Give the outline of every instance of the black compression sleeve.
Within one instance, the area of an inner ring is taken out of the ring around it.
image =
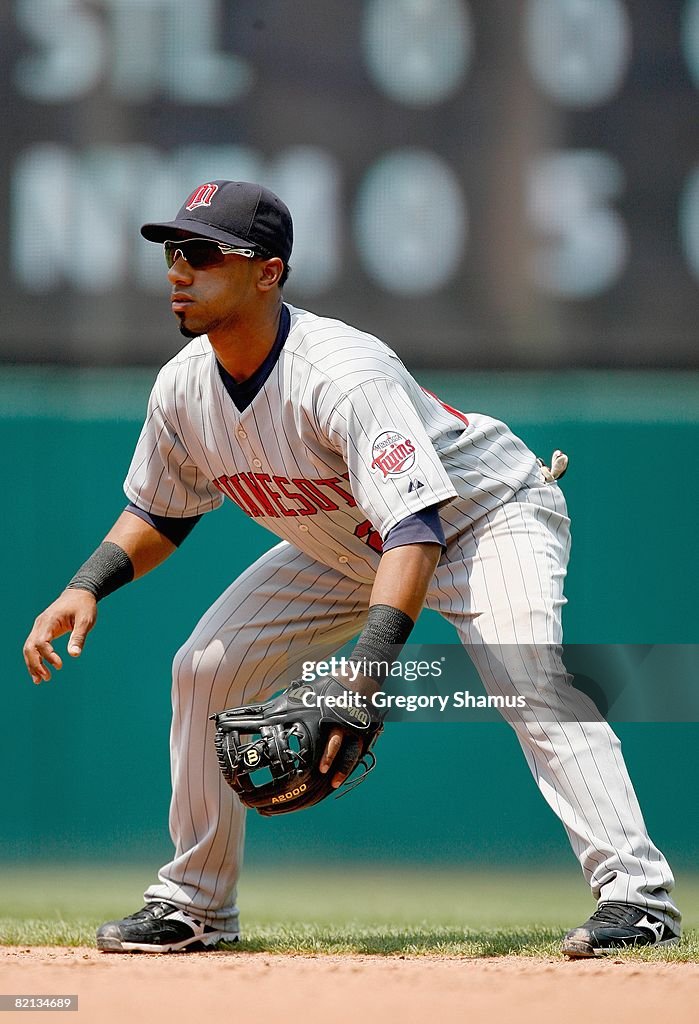
[[[361,664],[363,675],[370,677],[382,685],[387,677],[391,667],[398,657],[414,626],[414,622],[407,614],[389,605],[378,604],[370,607],[366,623],[350,656],[350,661]]]
[[[134,579],[134,567],[127,553],[118,545],[112,542],[104,541],[83,565],[68,584],[66,589],[82,589],[91,592],[98,601]]]

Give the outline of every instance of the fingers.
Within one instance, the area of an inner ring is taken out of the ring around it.
[[[83,649],[88,631],[92,626],[84,621],[82,621],[74,626],[69,639],[67,649],[69,654],[73,657],[79,657]]]
[[[51,677],[51,673],[44,663],[44,660],[58,670],[62,669],[62,660],[49,642],[29,637],[24,649],[25,662],[33,682],[37,684],[43,681],[48,681]]]
[[[63,667],[63,661],[52,645],[51,641],[70,631],[68,653],[73,657],[79,656],[84,646],[86,637],[96,621],[96,601],[90,593],[79,591],[66,591],[59,599],[37,618],[24,646],[23,652],[25,663],[33,683],[37,684],[51,679],[50,667],[59,670]]]
[[[352,772],[360,759],[362,748],[361,741],[355,737],[347,737],[343,747],[335,765],[336,772],[332,780],[332,788],[338,788]]]
[[[334,766],[336,770],[331,782],[332,788],[338,788],[351,773],[360,759],[362,747],[361,741],[357,738],[347,735],[341,728],[333,728],[329,737],[319,765],[320,772],[326,774],[337,757],[337,762]]]
[[[35,641],[33,644],[28,641],[24,651],[25,661],[33,682],[37,684],[43,681],[47,681],[52,677],[48,668],[44,663],[44,659],[50,663],[58,670],[63,666],[60,658],[48,642]]]
[[[344,731],[337,727],[332,729],[329,737],[319,765],[320,772],[324,774],[328,772],[331,764],[341,748]]]

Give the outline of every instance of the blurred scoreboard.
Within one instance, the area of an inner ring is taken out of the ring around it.
[[[137,233],[142,221],[171,217],[194,186],[213,177],[261,180],[280,193],[294,213],[297,236],[287,300],[344,319],[382,337],[412,364],[456,367],[699,366],[699,0],[138,0],[4,0],[0,10],[1,104],[5,143],[0,158],[3,281],[2,350],[4,359],[91,363],[162,363],[181,343],[170,317],[162,254]]]

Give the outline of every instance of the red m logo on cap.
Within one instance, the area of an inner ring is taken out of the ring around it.
[[[218,185],[211,183],[207,183],[198,187],[192,195],[185,207],[187,211],[191,211],[198,207],[205,206],[210,206],[213,197],[218,190]]]

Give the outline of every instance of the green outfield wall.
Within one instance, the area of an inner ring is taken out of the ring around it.
[[[5,369],[0,372],[0,428],[5,464],[1,752],[3,803],[0,859],[160,859],[167,856],[169,682],[169,661],[202,612],[247,564],[276,541],[230,504],[205,518],[175,556],[156,572],[105,600],[82,659],[70,662],[49,684],[33,687],[24,669],[20,648],[35,615],[49,603],[104,534],[125,503],[121,485],[139,431],[154,370],[88,371]],[[422,383],[454,406],[503,418],[542,456],[559,446],[569,452],[572,464],[563,484],[574,526],[565,623],[568,642],[634,644],[697,643],[699,548],[697,543],[699,374],[587,373],[555,374],[419,374]],[[379,766],[371,780],[347,799],[273,821],[248,815],[248,861],[438,861],[575,864],[562,828],[542,801],[506,724],[484,723],[428,725],[397,723],[387,729],[378,749]],[[619,724],[626,755],[653,836],[678,866],[692,866],[699,843],[697,723]],[[415,642],[449,642],[455,635],[436,615],[425,613],[416,628]],[[419,771],[414,753],[428,751]]]

